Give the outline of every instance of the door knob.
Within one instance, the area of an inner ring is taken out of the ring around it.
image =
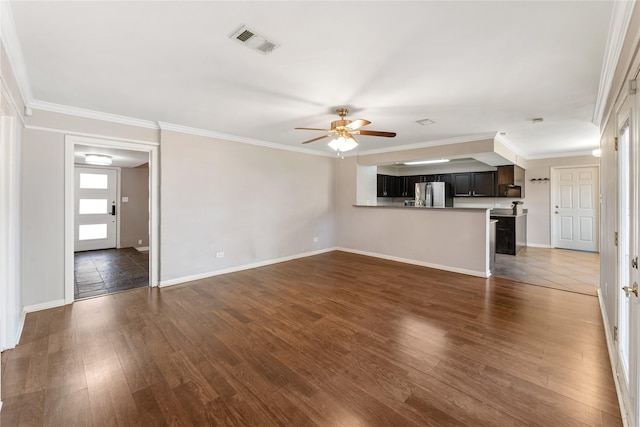
[[[626,297],[629,298],[631,293],[633,293],[637,298],[638,296],[638,285],[635,281],[631,287],[626,286],[621,289],[625,292]]]

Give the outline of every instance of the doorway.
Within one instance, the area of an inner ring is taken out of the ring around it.
[[[120,141],[74,136],[67,136],[65,144],[65,303],[71,303],[76,299],[107,294],[142,286],[158,286],[158,189],[158,149],[156,143]],[[90,166],[83,161],[89,153],[106,157],[113,163],[109,166]]]

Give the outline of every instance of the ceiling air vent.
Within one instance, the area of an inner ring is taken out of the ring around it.
[[[242,44],[251,49],[264,54],[268,54],[280,46],[280,45],[269,39],[248,28],[244,25],[242,25],[228,37]]]

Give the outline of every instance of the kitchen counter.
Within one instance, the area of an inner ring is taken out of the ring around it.
[[[527,212],[516,215],[512,214],[500,214],[490,213],[490,216],[493,217],[518,217],[525,216],[528,214],[526,213]]]
[[[339,244],[340,249],[347,251],[459,273],[482,277],[490,277],[490,227],[489,208],[458,208],[454,207],[436,208],[418,207],[398,205],[368,205],[354,204],[342,214],[351,217],[350,227],[341,230]]]
[[[467,208],[445,207],[442,208],[438,207],[411,206],[391,205],[352,205],[353,207],[364,208],[377,208],[396,209],[415,210],[442,211],[462,211],[485,212],[491,208]]]

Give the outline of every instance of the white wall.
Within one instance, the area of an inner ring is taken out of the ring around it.
[[[161,285],[176,283],[195,277],[203,277],[217,272],[331,248],[336,245],[335,186],[335,158],[325,157],[231,142],[200,136],[189,135],[162,130],[161,144]],[[216,252],[224,252],[224,258],[216,258]],[[318,237],[319,241],[314,244],[313,237]]]
[[[22,179],[23,183],[22,220],[22,299],[25,307],[64,299],[64,134],[27,129],[24,134],[23,149]]]

